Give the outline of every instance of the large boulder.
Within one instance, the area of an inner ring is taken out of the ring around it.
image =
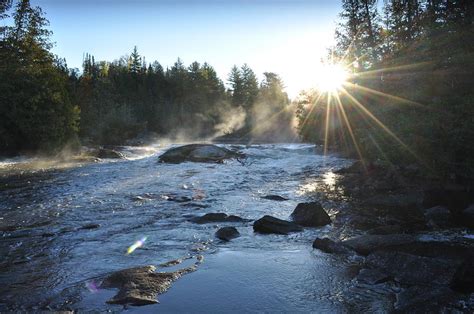
[[[240,236],[240,234],[236,228],[234,227],[222,227],[224,228],[220,228],[215,234],[215,236],[221,240],[225,241],[229,241]]]
[[[244,222],[249,220],[247,220],[242,218],[234,215],[228,215],[224,213],[208,213],[202,216],[192,218],[190,221],[200,224],[212,223],[221,222]]]
[[[242,153],[234,151],[229,150],[225,148],[214,145],[208,144],[190,144],[169,149],[159,157],[159,162],[174,163],[179,163],[187,161],[196,162],[205,162],[220,163],[227,159],[245,157]]]
[[[293,221],[298,224],[304,226],[310,227],[314,227],[323,226],[331,223],[331,220],[329,216],[324,210],[320,204],[316,202],[309,202],[307,203],[301,203],[297,205],[297,206],[291,215]]]
[[[370,234],[358,236],[344,241],[343,240],[343,244],[348,247],[360,254],[367,255],[375,251],[387,248],[392,246],[408,244],[416,241],[416,237],[412,235],[404,234],[395,234],[381,235]]]
[[[97,157],[103,159],[123,159],[126,157],[120,152],[112,149],[104,148],[100,148],[97,153]]]
[[[278,234],[287,234],[293,232],[298,232],[304,230],[300,226],[294,223],[276,218],[268,215],[266,215],[254,222],[253,228],[255,232],[267,234],[271,233]]]

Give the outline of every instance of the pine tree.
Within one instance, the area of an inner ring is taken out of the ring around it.
[[[137,74],[140,73],[141,69],[141,57],[138,53],[137,48],[137,46],[135,46],[133,51],[129,59],[129,72],[133,74]]]

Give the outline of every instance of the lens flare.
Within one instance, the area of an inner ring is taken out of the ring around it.
[[[147,239],[146,235],[145,237],[144,237],[137,241],[127,249],[127,251],[126,255],[130,255],[132,253],[138,248],[142,247]]]
[[[316,82],[316,86],[319,91],[328,93],[333,92],[337,92],[344,84],[349,78],[349,74],[342,64],[323,64],[317,71],[315,78]]]

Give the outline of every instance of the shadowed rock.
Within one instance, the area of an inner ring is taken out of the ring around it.
[[[273,195],[269,194],[271,195],[267,195],[260,198],[270,200],[277,201],[285,201],[290,200],[286,198],[278,195]]]
[[[465,260],[460,266],[457,270],[452,281],[451,286],[455,290],[467,293],[471,293],[474,292],[474,260]]]
[[[240,234],[236,228],[234,227],[222,227],[224,228],[220,228],[215,234],[216,237],[224,241],[229,241],[240,236]]]
[[[326,253],[337,253],[341,254],[344,253],[348,253],[351,251],[339,242],[336,242],[328,238],[316,238],[313,243],[313,248],[316,248]]]
[[[352,249],[358,253],[363,255],[367,255],[374,251],[378,250],[392,246],[406,244],[410,243],[415,242],[416,238],[415,236],[406,234],[391,234],[387,235],[365,235],[359,236],[343,241],[344,245]]]
[[[424,257],[398,252],[376,252],[369,255],[366,261],[367,265],[376,268],[393,277],[400,283],[410,285],[449,285],[452,281],[456,270],[460,263],[452,260],[447,261],[442,259]]]
[[[179,163],[187,161],[196,162],[201,162],[222,163],[225,159],[238,158],[243,158],[244,154],[214,145],[208,144],[191,144],[173,148],[168,150],[159,157],[159,162],[174,163]]]
[[[200,224],[219,222],[241,222],[250,221],[234,215],[228,215],[224,213],[208,213],[202,216],[190,219],[192,222]]]
[[[287,234],[291,232],[298,232],[304,230],[300,226],[294,223],[276,218],[271,216],[267,215],[254,222],[253,228],[255,232],[263,233],[266,234],[270,233],[281,234]]]
[[[357,281],[360,282],[369,284],[373,285],[385,282],[391,279],[391,276],[388,275],[376,269],[367,269],[363,268],[363,270],[362,268],[357,276]]]
[[[329,216],[324,210],[320,204],[316,202],[310,202],[308,203],[301,203],[297,205],[297,206],[291,215],[293,221],[298,224],[304,226],[310,227],[314,227],[323,226],[331,223],[331,220]]]

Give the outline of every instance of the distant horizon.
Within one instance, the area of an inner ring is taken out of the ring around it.
[[[147,64],[157,60],[164,68],[172,66],[179,57],[186,66],[195,61],[201,63],[208,62],[227,86],[227,77],[233,65],[242,66],[245,62],[254,70],[260,80],[265,72],[274,72],[281,76],[286,86],[286,90],[291,98],[296,97],[300,90],[313,87],[312,75],[317,69],[321,59],[327,55],[327,50],[334,42],[334,34],[340,8],[340,1],[323,0],[319,1],[288,1],[284,0],[232,1],[213,0],[199,1],[181,1],[177,3],[170,1],[110,1],[106,0],[86,1],[31,0],[32,5],[41,7],[50,23],[49,29],[53,32],[52,41],[54,45],[52,52],[65,59],[69,67],[82,70],[83,56],[87,53],[93,55],[96,61],[113,61],[130,54],[136,45],[140,55],[145,57]]]

